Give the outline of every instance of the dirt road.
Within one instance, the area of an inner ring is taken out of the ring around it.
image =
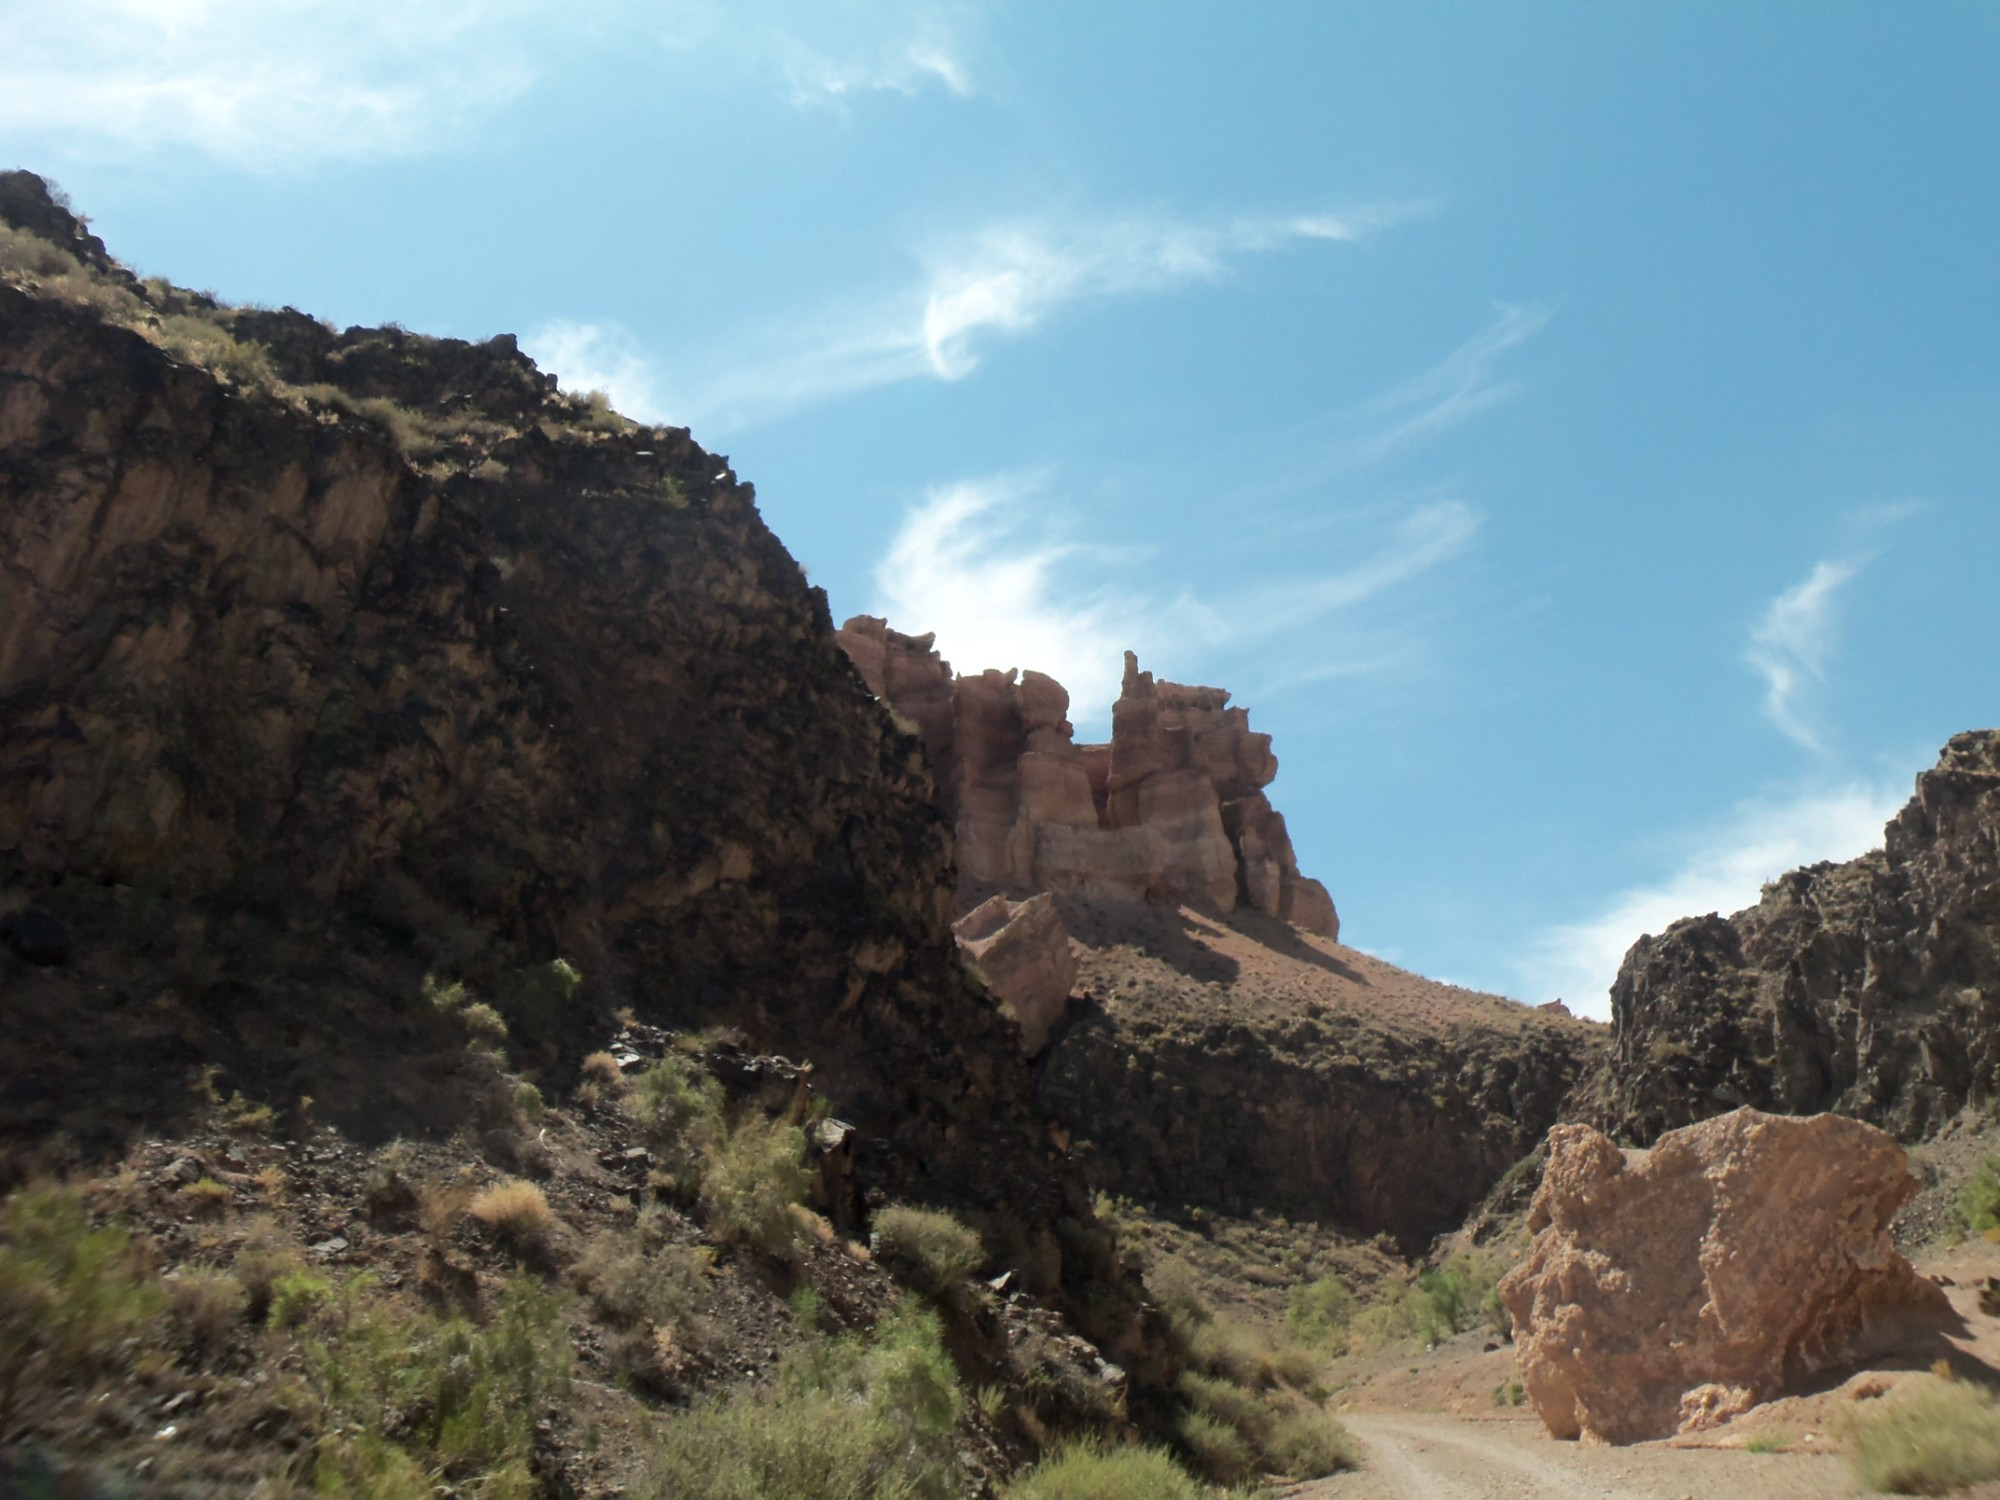
[[[1536,1424],[1518,1421],[1481,1421],[1450,1417],[1349,1413],[1341,1418],[1366,1448],[1366,1468],[1286,1491],[1291,1500],[1836,1500],[1864,1495],[1842,1459],[1809,1454],[1677,1449],[1653,1443],[1624,1448],[1590,1447],[1550,1440]]]

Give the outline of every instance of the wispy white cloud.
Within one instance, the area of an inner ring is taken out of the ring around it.
[[[665,410],[655,392],[652,372],[628,332],[616,326],[557,320],[522,338],[522,348],[546,372],[557,375],[560,389],[572,395],[595,391],[605,393],[615,410],[638,421],[651,423],[665,420]]]
[[[1377,429],[1356,443],[1352,457],[1363,462],[1381,459],[1417,440],[1452,427],[1518,393],[1520,383],[1500,378],[1497,367],[1501,357],[1539,332],[1550,321],[1550,309],[1538,304],[1497,304],[1493,321],[1423,373],[1360,409],[1356,416],[1360,424]]]
[[[1243,257],[1303,244],[1353,241],[1414,211],[1387,205],[1359,210],[1192,220],[1147,217],[998,224],[944,240],[920,258],[921,272],[911,283],[886,295],[845,300],[815,314],[791,317],[732,337],[732,349],[750,349],[748,358],[686,382],[689,394],[676,418],[727,431],[867,389],[914,379],[960,381],[976,371],[990,343],[1029,333],[1062,311],[1088,304],[1170,291],[1225,279]]]
[[[1142,561],[1148,578],[1198,569],[1198,561],[1137,554],[1078,535],[1064,506],[1037,477],[1006,476],[936,489],[909,511],[873,573],[875,590],[870,609],[908,633],[936,632],[940,652],[961,672],[1013,667],[1045,671],[1071,690],[1073,721],[1103,726],[1119,689],[1124,649],[1138,650],[1146,664],[1171,671],[1204,671],[1276,634],[1318,631],[1310,672],[1278,686],[1336,676],[1357,677],[1408,668],[1419,645],[1386,614],[1390,596],[1463,551],[1476,535],[1480,517],[1456,502],[1431,502],[1392,519],[1371,544],[1358,531],[1342,538],[1364,552],[1362,561],[1262,582],[1248,595],[1203,598],[1184,590],[1170,597],[1132,574]]]
[[[740,72],[771,77],[782,95],[799,108],[844,107],[867,93],[911,95],[935,91],[962,98],[979,93],[985,6],[970,0],[799,0],[683,0],[668,12],[667,42],[671,50],[732,59]]]
[[[1823,752],[1825,746],[1812,722],[1809,700],[1812,690],[1824,681],[1827,662],[1833,647],[1836,622],[1835,605],[1838,592],[1858,575],[1866,559],[1820,560],[1805,579],[1775,597],[1752,631],[1745,658],[1766,682],[1764,710],[1774,727],[1808,750]]]
[[[1104,719],[1119,690],[1123,650],[1138,647],[1149,633],[1154,608],[1142,594],[1081,586],[1068,565],[1088,549],[1056,527],[1049,507],[1035,505],[1041,485],[1033,478],[1003,477],[944,486],[909,511],[874,572],[875,596],[871,609],[908,633],[936,632],[938,650],[963,674],[1012,667],[1042,671],[1062,682],[1072,695],[1072,718],[1084,724]]]
[[[190,149],[253,169],[328,159],[363,159],[455,144],[471,122],[518,99],[534,79],[529,49],[511,34],[512,23],[538,6],[534,0],[452,0],[416,6],[364,0],[7,0],[0,7],[0,134],[101,154]]]
[[[470,0],[0,0],[0,133],[48,154],[111,157],[189,150],[241,167],[270,170],[451,149],[467,141],[474,127],[518,101],[558,57],[655,42],[662,76],[693,68],[705,79],[723,76],[802,108],[844,104],[868,93],[968,95],[977,91],[975,64],[984,5],[971,0]]]
[[[1360,562],[1321,575],[1269,580],[1259,585],[1255,628],[1261,635],[1290,631],[1335,612],[1352,608],[1428,572],[1468,549],[1483,521],[1476,509],[1456,499],[1440,499],[1423,503],[1393,521],[1385,540]]]
[[[1690,837],[1676,863],[1659,878],[1636,885],[1609,898],[1593,917],[1548,928],[1533,938],[1514,967],[1524,997],[1534,1002],[1561,997],[1578,1013],[1608,1019],[1610,986],[1628,949],[1641,935],[1662,933],[1676,919],[1710,913],[1730,914],[1756,902],[1763,884],[1794,868],[1822,860],[1847,860],[1881,844],[1884,825],[1907,798],[1907,779],[1898,784],[1859,782],[1794,790],[1739,805],[1724,822]]]

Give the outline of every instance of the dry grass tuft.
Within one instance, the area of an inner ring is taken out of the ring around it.
[[[554,1224],[555,1217],[541,1188],[527,1181],[509,1178],[497,1183],[473,1196],[467,1209],[471,1216],[500,1236],[518,1245],[540,1241]]]
[[[2000,1478],[2000,1404],[1993,1395],[1965,1382],[1920,1381],[1888,1398],[1854,1421],[1851,1431],[1852,1462],[1859,1478],[1871,1489],[1908,1494],[1937,1495],[1972,1484]]]

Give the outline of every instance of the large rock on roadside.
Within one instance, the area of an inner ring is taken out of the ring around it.
[[[961,951],[978,965],[994,995],[1009,1007],[1019,1021],[1023,1051],[1031,1058],[1046,1045],[1051,1029],[1063,1012],[1077,979],[1078,967],[1067,929],[1051,896],[1044,892],[1020,903],[995,895],[953,925]]]
[[[1797,1377],[1849,1363],[1910,1316],[1946,1311],[1942,1296],[1893,1249],[1889,1222],[1918,1189],[1897,1142],[1874,1127],[1841,1116],[1783,1117],[1743,1109],[1663,1136],[1650,1151],[1623,1151],[1590,1126],[1564,1125],[1550,1130],[1547,1168],[1528,1223],[1538,1233],[1528,1260],[1500,1282],[1499,1294],[1514,1321],[1524,1387],[1553,1436],[1629,1444],[1713,1425],[1781,1392]]]

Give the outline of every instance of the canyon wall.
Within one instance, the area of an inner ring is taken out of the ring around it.
[[[1338,936],[1338,915],[1323,885],[1300,874],[1282,816],[1263,793],[1278,771],[1269,736],[1249,730],[1247,709],[1229,707],[1226,690],[1155,681],[1128,651],[1109,744],[1075,744],[1067,691],[1044,673],[988,670],[976,676],[955,676],[928,636],[908,637],[875,617],[859,616],[844,623],[837,636],[871,690],[913,726],[937,775],[940,807],[956,832],[960,906],[967,909],[995,894],[1065,891],[1111,899],[1185,901],[1222,913],[1244,905],[1332,939]]]
[[[335,330],[299,313],[240,310],[124,274],[27,173],[0,179],[0,218],[51,235],[0,276],[0,992],[0,1156],[53,1140],[114,1148],[129,1130],[171,1124],[197,1078],[372,1136],[454,1127],[425,975],[455,977],[492,996],[560,954],[585,975],[571,1008],[514,1037],[522,1064],[560,1092],[614,1010],[672,1027],[730,1026],[751,1046],[812,1060],[819,1089],[854,1124],[864,1188],[957,1205],[1036,1286],[1085,1284],[1101,1270],[1060,1251],[1053,1226],[1089,1218],[1088,1199],[1036,1105],[1012,1027],[964,976],[953,941],[950,843],[920,751],[870,698],[836,645],[825,602],[758,516],[752,489],[681,429],[640,427],[558,391],[505,337],[477,345],[383,329]]]
[[[1791,872],[1766,887],[1758,904],[1727,918],[1712,914],[1685,919],[1631,947],[1612,990],[1613,1036],[1610,1053],[1574,1113],[1625,1139],[1646,1144],[1664,1131],[1743,1105],[1792,1115],[1831,1110],[1879,1125],[1908,1141],[1933,1133],[1961,1109],[2000,1098],[2000,730],[1959,734],[1946,745],[1936,766],[1917,778],[1914,798],[1887,824],[1884,847],[1843,864],[1823,863]]]

